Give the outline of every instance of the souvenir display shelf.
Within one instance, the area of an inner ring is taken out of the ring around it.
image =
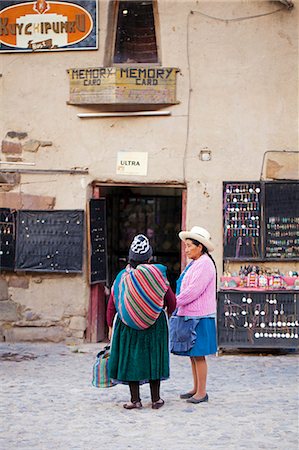
[[[262,234],[261,223],[261,184],[258,182],[225,182],[223,186],[223,215],[224,237],[224,258],[237,259],[258,259],[262,257],[261,248],[261,238]]]
[[[226,270],[221,278],[221,286],[218,296],[218,309],[217,313],[218,329],[218,348],[248,348],[252,349],[273,348],[293,349],[298,347],[299,318],[298,313],[299,291],[299,280],[297,271],[287,269],[285,262],[299,261],[299,183],[295,181],[255,182],[223,182],[223,243],[224,267],[240,261],[240,268],[234,271]],[[269,261],[281,262],[280,269],[269,269]]]
[[[247,261],[273,261],[277,260],[284,261],[294,261],[299,260],[299,183],[295,181],[286,181],[282,182],[223,182],[223,224],[224,260]]]
[[[275,183],[265,183],[265,257],[267,260],[276,259],[284,260],[297,259],[299,258],[299,183],[290,182],[286,183],[275,182]]]
[[[299,349],[299,343],[298,335],[299,331],[299,290],[265,290],[256,291],[243,289],[243,291],[229,290],[218,292],[217,324],[218,334],[218,345],[219,349],[245,348],[250,349],[272,349],[276,348],[283,349]]]

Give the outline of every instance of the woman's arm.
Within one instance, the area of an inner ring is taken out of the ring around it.
[[[186,305],[196,300],[206,289],[210,282],[214,282],[215,276],[215,269],[212,263],[210,264],[208,260],[200,264],[193,266],[189,269],[189,274],[187,271],[186,278],[188,274],[188,284],[184,284],[184,288],[181,288],[181,291],[179,295],[177,295],[177,305],[178,307]]]
[[[168,316],[171,316],[176,307],[176,299],[175,295],[170,287],[169,288],[164,297],[164,307],[167,308],[167,312]]]
[[[116,313],[116,309],[115,305],[114,296],[113,290],[112,289],[108,302],[106,314],[106,318],[109,329],[110,328],[112,327],[114,317]]]

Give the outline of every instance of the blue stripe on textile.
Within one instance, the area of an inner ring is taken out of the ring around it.
[[[122,276],[121,276],[118,282],[117,291],[117,298],[115,294],[116,308],[117,310],[120,315],[121,318],[125,324],[132,328],[138,329],[138,328],[135,323],[131,318],[131,317],[128,313],[127,309],[124,306],[124,298],[125,294],[124,283],[122,283]],[[119,302],[120,304],[121,310],[119,310]],[[126,273],[126,270],[122,271]]]
[[[161,311],[161,307],[157,306],[148,296],[145,291],[144,291],[139,287],[138,282],[134,274],[132,272],[131,276],[132,282],[135,288],[138,292],[140,295],[146,302],[155,312],[159,312]]]
[[[138,330],[140,329],[131,318],[126,309],[124,305],[124,298],[125,292],[123,280],[123,275],[128,271],[124,268],[117,276],[114,283],[114,293],[115,305],[116,309],[119,314],[121,319],[124,323],[130,327]],[[162,273],[163,277],[167,280],[166,276],[166,272],[167,268],[159,263],[155,265]],[[134,284],[137,288],[138,292],[143,293],[139,291],[139,287]],[[157,313],[162,309],[158,308]],[[157,306],[154,304],[154,309]]]

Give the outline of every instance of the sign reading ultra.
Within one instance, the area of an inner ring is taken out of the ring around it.
[[[48,50],[61,48],[66,49],[71,45],[73,49],[75,44],[80,43],[90,35],[94,31],[94,38],[95,42],[90,42],[85,47],[91,48],[96,48],[96,12],[94,15],[94,19],[88,10],[77,4],[65,1],[52,1],[38,0],[38,1],[22,3],[10,2],[4,2],[13,4],[1,10],[1,2],[0,5],[0,51],[25,50]],[[92,10],[96,11],[96,2],[92,0],[87,3]],[[86,2],[77,2],[82,4]]]
[[[117,161],[116,174],[125,175],[140,175],[142,176],[147,175],[148,153],[144,152],[117,152]]]

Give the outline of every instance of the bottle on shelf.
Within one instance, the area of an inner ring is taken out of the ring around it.
[[[258,287],[261,288],[266,289],[268,286],[268,278],[264,273],[262,269],[259,271],[258,280]]]
[[[254,288],[258,287],[258,279],[257,268],[254,266],[253,265],[252,270],[247,276],[247,287]]]

